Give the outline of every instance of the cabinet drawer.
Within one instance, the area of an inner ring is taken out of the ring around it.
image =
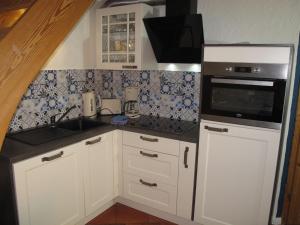
[[[155,136],[141,134],[132,132],[127,132],[127,131],[123,133],[123,144],[144,149],[154,150],[155,151],[167,154],[179,156],[179,141],[174,140]]]
[[[172,186],[164,184],[155,180],[139,176],[135,176],[125,173],[124,176],[124,197],[125,197],[131,200],[151,207],[160,210],[173,214],[177,213],[176,212],[177,188],[176,186]]]
[[[148,150],[139,149],[128,146],[124,146],[123,151],[124,156],[123,157],[123,167],[125,172],[131,173],[152,179],[156,179],[163,183],[168,184],[177,185],[178,169],[178,157]]]

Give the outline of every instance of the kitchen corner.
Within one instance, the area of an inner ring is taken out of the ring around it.
[[[289,151],[293,142],[293,152],[298,152],[300,123],[296,118],[295,129],[292,121],[300,113],[296,111],[299,82],[294,72],[294,58],[299,36],[300,2],[275,0],[254,1],[182,0],[96,0],[80,21],[52,55],[46,63],[37,67],[35,71],[30,71],[35,65],[26,64],[27,58],[34,58],[37,45],[30,45],[26,59],[20,59],[23,54],[15,58],[24,64],[12,60],[12,65],[6,63],[14,82],[9,83],[15,90],[3,88],[4,109],[8,106],[9,111],[3,110],[2,115],[8,116],[1,125],[0,139],[6,134],[0,153],[0,225],[226,225],[300,224],[300,219],[299,182],[294,182],[300,173],[300,159],[298,153],[292,153],[290,160]],[[50,37],[62,34],[58,29],[43,33],[29,31],[32,26],[24,26],[33,36],[33,41],[46,34]],[[285,175],[293,177],[291,185],[285,192]],[[11,97],[20,100],[12,118],[10,114],[18,103],[9,101]],[[144,214],[147,221],[138,220],[136,212]],[[20,53],[13,48],[6,51],[8,55]],[[43,0],[25,0],[32,2],[33,8]],[[54,2],[70,2],[66,0],[57,0],[49,3],[54,9]],[[286,168],[290,161],[294,171],[290,172]],[[19,35],[25,43],[30,43],[25,36]],[[124,210],[125,217],[120,216],[117,210]],[[2,6],[0,2],[0,29]],[[0,78],[7,75],[4,70]],[[4,0],[11,3],[16,0]],[[15,77],[14,70],[19,72]]]
[[[129,131],[149,135],[162,137],[186,142],[197,143],[199,135],[199,122],[181,121],[164,118],[160,118],[149,116],[142,116],[138,119],[130,119],[126,125],[114,125],[110,123],[113,116],[102,116],[94,120],[104,123],[98,127],[84,131],[78,132],[70,136],[61,138],[39,145],[31,145],[14,140],[10,138],[6,138],[1,153],[1,157],[6,158],[12,163],[14,163],[23,160],[61,148],[92,137],[116,130]]]

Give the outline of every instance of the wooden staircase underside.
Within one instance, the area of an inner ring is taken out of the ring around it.
[[[26,4],[26,12],[18,22],[12,26],[9,31],[0,41],[0,134],[0,150],[11,119],[18,105],[20,100],[30,84],[31,83],[57,47],[63,40],[80,18],[93,2],[93,0],[36,0],[32,1],[28,0],[1,0],[0,7],[0,14],[2,9],[19,10]]]

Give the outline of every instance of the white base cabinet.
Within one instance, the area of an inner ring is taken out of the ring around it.
[[[204,121],[202,121],[200,127],[200,136],[198,162],[198,172],[195,213],[195,220],[200,223],[206,225],[268,225],[276,167],[280,137],[280,132],[275,130],[264,129]]]
[[[113,132],[109,132],[72,145],[51,152],[46,154],[16,163],[13,165],[18,214],[20,225],[74,225],[103,207],[107,203],[114,199],[114,192],[116,189],[114,186],[114,171]]]
[[[113,136],[112,133],[107,133],[90,139],[85,141],[84,144],[85,145],[84,149],[84,175],[85,197],[85,206],[86,214],[89,215],[114,198],[114,175],[113,152],[113,144],[112,140]]]
[[[169,213],[186,219],[191,220],[195,166],[196,144],[130,132],[115,131],[106,133],[54,151],[13,164],[18,216],[20,225],[68,225],[81,224],[104,207],[120,194],[126,198],[149,207]]]
[[[123,132],[123,197],[138,203],[185,218],[191,221],[192,210],[193,194],[195,167],[196,144],[179,141],[155,136],[147,135],[131,132]]]
[[[73,225],[84,217],[84,196],[81,157],[82,155],[80,151],[81,145],[76,144],[58,150],[17,163],[13,165],[15,182],[15,187],[19,220],[19,225]]]

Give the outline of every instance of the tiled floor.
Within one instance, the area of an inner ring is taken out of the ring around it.
[[[126,206],[118,203],[113,206],[88,223],[87,225],[177,225],[172,223],[158,218],[145,213]]]

